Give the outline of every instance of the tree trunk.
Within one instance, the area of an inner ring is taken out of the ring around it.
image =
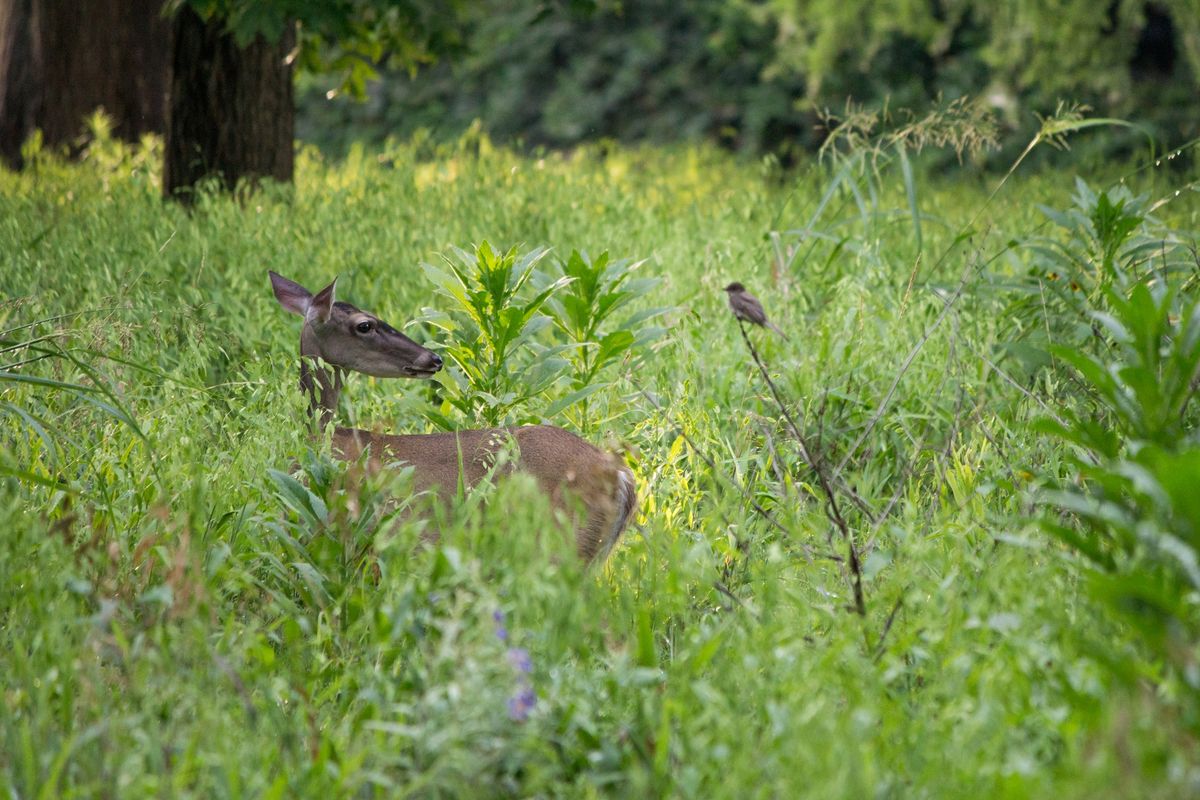
[[[195,186],[204,178],[215,177],[225,189],[235,189],[243,178],[253,184],[263,177],[290,183],[294,164],[294,131],[293,70],[288,57],[295,44],[295,26],[288,26],[275,44],[260,36],[241,48],[219,18],[205,20],[185,3],[174,18],[172,72],[165,151],[163,194],[190,204]]]
[[[145,132],[161,133],[165,128],[165,103],[170,28],[161,15],[162,0],[88,0],[85,16],[77,5],[59,0],[0,0],[0,157],[19,168],[21,146],[36,129],[41,129],[45,146],[72,144],[81,133],[84,117],[102,107],[113,121],[113,136],[134,142]]]
[[[0,0],[0,157],[14,168],[20,168],[20,147],[37,126],[36,119],[39,102],[38,74],[41,62],[40,40],[34,30],[33,0]]]

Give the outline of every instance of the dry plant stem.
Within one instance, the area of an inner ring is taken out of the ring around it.
[[[772,273],[772,285],[778,287],[782,273],[786,267],[785,262],[790,265],[790,260],[785,260],[784,254],[781,245],[778,231],[771,231],[769,237],[774,253],[774,257],[771,261]]]
[[[9,345],[10,346],[0,347],[0,354],[2,354],[16,350],[28,348],[33,348],[34,346],[44,342],[52,342],[58,339],[71,337],[70,333],[64,331],[52,334],[49,334],[25,341]],[[38,352],[45,352],[43,349]]]
[[[872,527],[870,534],[861,548],[862,554],[870,553],[874,546],[883,522],[888,518],[903,492],[909,480],[915,472],[916,455],[907,461],[897,483],[896,489],[886,505],[877,524]],[[948,459],[951,445],[956,437],[961,435],[963,428],[961,410],[966,391],[960,391],[959,405],[952,424],[947,447],[940,452],[932,468],[944,472],[942,461]],[[982,425],[983,400],[975,404],[974,410],[968,415],[967,425]],[[920,438],[914,441],[913,453],[918,454],[925,449],[928,438],[928,429],[922,433]]]
[[[903,605],[903,595],[897,600],[887,618],[876,645],[874,660],[877,661],[881,658],[885,651],[885,646],[886,638],[892,627],[897,616]]]
[[[1038,397],[1023,386],[998,365],[980,351],[966,338],[962,338],[962,342],[973,355],[985,364],[988,368],[1025,397],[1038,405],[1042,411],[1061,425],[1066,425],[1066,421],[1053,410],[1045,401]],[[1093,463],[1096,463],[1095,457],[1085,452],[1084,457]],[[1043,313],[1044,318],[1049,320],[1049,313]]]
[[[129,306],[105,306],[76,312],[48,317],[0,330],[0,338],[6,337],[11,333],[29,328],[75,318],[86,315],[103,313],[121,310],[129,310]],[[8,305],[15,300],[0,303],[0,308]]]
[[[962,413],[966,398],[966,391],[960,388],[950,429],[944,446],[935,462],[939,470],[938,476],[942,486],[947,484],[946,470],[952,456],[955,442],[959,439],[962,431],[961,425]],[[974,418],[974,411],[970,416]]]
[[[972,354],[1003,380],[1027,398],[1033,401],[1048,415],[1061,423],[1062,419],[1041,399],[1028,390],[990,359],[976,348],[968,338],[959,335],[956,324],[955,333],[951,345],[961,342]],[[872,529],[871,535],[863,546],[863,552],[869,552],[873,546],[883,522],[890,516],[903,491],[904,485],[914,472],[913,468],[914,460],[910,460],[906,466],[897,487]],[[1000,449],[998,444],[982,422],[982,408],[977,406],[975,410],[970,416],[970,424],[978,425],[983,428],[985,437]],[[912,357],[942,320],[940,315],[901,369],[901,375],[911,362]],[[942,298],[944,304],[943,313],[951,309],[965,286],[960,285],[959,290],[950,298]],[[960,417],[957,413],[951,433],[950,442],[961,433]],[[891,393],[876,412],[868,426],[868,432],[871,426],[877,422],[880,411],[886,405]],[[923,434],[914,446],[914,452],[919,452],[928,438]],[[850,450],[850,456],[858,448],[859,442]],[[1015,480],[1010,466],[1009,475]],[[845,459],[839,469],[845,466]]]
[[[60,352],[43,352],[43,354],[38,356],[25,359],[7,364],[0,365],[0,371],[8,372],[27,365],[51,358],[59,357]]]
[[[861,616],[865,616],[866,610],[862,587],[861,567],[852,537],[833,490],[824,469],[811,454],[799,429],[788,410],[760,356],[747,334],[743,321],[738,319],[739,330],[752,356],[792,434],[800,446],[801,454],[816,474],[819,485],[826,498],[826,514],[839,531],[847,547],[847,561],[850,573],[850,582],[854,598],[854,610]]]
[[[1013,486],[1017,486],[1019,482],[1016,474],[1012,466],[1013,460],[1010,456],[1007,448],[1002,445],[994,433],[984,421],[981,417],[975,423],[983,436],[996,450],[1000,455],[1005,469]]]
[[[971,230],[1023,162],[1038,145],[1045,140],[1044,131],[1039,131],[1009,168],[968,222],[959,228],[955,238],[943,251],[931,266],[931,270],[936,270],[946,259],[967,231]]]
[[[1023,386],[985,355],[980,352],[968,341],[964,340],[964,343],[971,353],[1007,383],[1028,399],[1036,403],[1046,414],[1059,423],[1065,425],[1066,423],[1045,401],[1035,395]]]
[[[837,490],[847,497],[863,514],[869,522],[876,523],[878,518],[874,509],[853,487],[848,485],[839,478],[834,477]],[[807,464],[813,468],[814,461],[810,458],[809,453],[805,440],[798,438],[797,440],[802,452],[802,456]],[[825,404],[828,393],[828,387],[826,387],[821,406],[817,414],[819,425],[824,426]],[[765,427],[761,427],[771,453],[774,456],[773,440]],[[817,435],[817,451],[821,448],[822,433],[819,431]],[[784,409],[784,415],[791,419],[790,411]],[[779,397],[776,393],[776,400],[779,401]]]
[[[912,456],[907,459],[901,472],[895,482],[896,487],[878,518],[871,527],[870,532],[860,547],[860,556],[866,557],[873,550],[880,531],[885,521],[889,518],[910,480],[916,472],[917,456],[926,450],[928,439],[928,426],[919,437],[915,437],[905,427],[905,431],[912,443]]]
[[[744,601],[731,591],[729,587],[723,582],[718,580],[713,582],[713,588],[717,590],[720,594],[728,598],[741,610],[748,613],[757,622],[759,618],[757,613],[754,612],[752,608],[748,607]]]

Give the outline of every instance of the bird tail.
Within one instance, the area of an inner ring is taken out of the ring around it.
[[[775,332],[779,335],[786,341],[790,342],[790,338],[776,325],[772,321],[767,321],[766,324]]]

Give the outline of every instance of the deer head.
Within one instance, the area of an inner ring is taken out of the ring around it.
[[[283,308],[304,318],[304,324],[301,334],[301,356],[319,359],[340,370],[353,371],[380,378],[428,378],[442,368],[442,359],[374,315],[335,299],[336,279],[314,295],[302,286],[270,270],[270,276],[275,296]]]

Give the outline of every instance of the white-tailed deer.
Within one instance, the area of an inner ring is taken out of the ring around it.
[[[604,452],[564,429],[548,426],[524,426],[417,435],[387,435],[337,426],[333,434],[333,452],[343,459],[355,460],[368,450],[368,467],[376,471],[397,460],[412,466],[415,491],[428,491],[448,503],[461,487],[471,487],[492,473],[498,451],[512,443],[517,449],[515,468],[532,475],[555,507],[566,511],[576,522],[576,548],[583,561],[605,558],[631,517],[637,503],[633,475],[620,457]],[[270,275],[274,294],[284,309],[304,317],[300,340],[300,387],[309,399],[311,412],[322,428],[332,420],[347,370],[377,377],[429,378],[442,367],[442,359],[373,315],[335,298],[336,279],[316,294],[272,271]]]

